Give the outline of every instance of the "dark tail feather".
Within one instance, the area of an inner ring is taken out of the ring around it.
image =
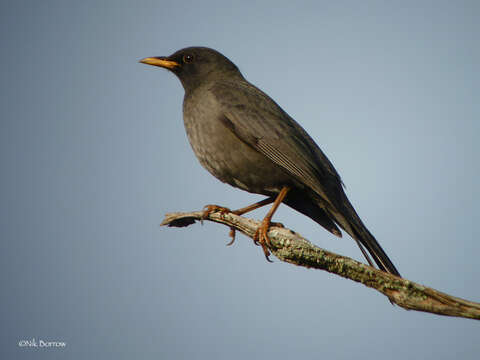
[[[296,191],[293,188],[287,195],[283,202],[294,209],[307,216],[335,235],[341,237],[341,233],[337,226],[338,225],[352,237],[356,241],[369,264],[373,267],[373,263],[367,253],[368,251],[379,268],[384,271],[395,275],[400,276],[399,272],[373,236],[364,225],[343,192],[340,195],[344,201],[337,206],[343,210],[340,212],[335,211],[331,208],[327,211],[322,208],[320,200],[316,201],[310,196],[300,191]]]
[[[392,262],[376,240],[370,232],[364,227],[361,236],[354,228],[353,230],[356,236],[354,237],[357,242],[366,248],[380,269],[387,272],[402,277]],[[364,254],[364,255],[371,264],[371,260]]]
[[[362,248],[362,245],[368,251],[379,268],[384,271],[402,277],[392,262],[384,251],[374,237],[365,226],[355,211],[345,195],[341,212],[332,211],[331,214],[337,224],[351,236],[357,242],[370,265],[372,265],[371,261]]]

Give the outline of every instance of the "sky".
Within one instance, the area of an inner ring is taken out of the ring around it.
[[[384,296],[361,285],[321,271],[308,270],[278,261],[267,263],[260,248],[242,235],[228,248],[228,228],[210,223],[180,229],[159,227],[166,212],[200,210],[207,203],[239,208],[263,198],[222,184],[200,166],[188,144],[182,121],[183,87],[168,71],[138,63],[140,58],[170,54],[183,47],[198,45],[216,48],[236,63],[246,78],[266,92],[308,131],[334,164],[346,186],[346,192],[361,217],[405,278],[472,301],[480,301],[478,208],[480,87],[479,6],[478,1],[266,1],[229,3],[224,1],[48,1],[3,1],[0,5],[0,92],[0,311],[1,321],[0,354],[3,359],[190,359],[301,358],[476,359],[480,350],[478,321],[414,312],[391,305]],[[273,219],[298,232],[322,248],[363,261],[360,251],[349,237],[336,238],[309,219],[282,205]],[[65,342],[62,348],[19,346],[24,340]],[[249,215],[260,220],[268,209],[260,209]]]

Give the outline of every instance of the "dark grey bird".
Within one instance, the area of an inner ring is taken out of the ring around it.
[[[184,88],[183,114],[186,131],[193,150],[201,164],[213,175],[221,181],[246,191],[267,196],[265,200],[238,210],[239,215],[270,203],[274,204],[263,220],[254,240],[261,245],[268,260],[270,242],[267,235],[273,214],[282,202],[312,219],[334,235],[341,237],[340,227],[355,240],[369,263],[373,266],[365,248],[381,270],[400,276],[392,262],[360,219],[344,192],[342,180],[332,164],[306,131],[271,98],[245,79],[235,64],[222,54],[212,49],[203,47],[189,47],[178,51],[167,57],[148,57],[139,62],[168,69],[178,77]],[[222,209],[214,205],[208,205],[207,212]]]

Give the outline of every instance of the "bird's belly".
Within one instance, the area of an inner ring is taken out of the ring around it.
[[[271,195],[279,192],[283,186],[288,185],[291,181],[291,177],[279,166],[274,163],[265,156],[243,142],[229,129],[216,119],[201,122],[185,117],[185,128],[192,148],[202,166],[218,179],[235,187],[254,193]]]

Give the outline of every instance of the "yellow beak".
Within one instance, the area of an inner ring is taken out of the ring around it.
[[[157,66],[169,69],[171,70],[175,68],[180,66],[180,64],[174,61],[168,60],[164,58],[158,57],[148,57],[138,61],[149,65]]]

